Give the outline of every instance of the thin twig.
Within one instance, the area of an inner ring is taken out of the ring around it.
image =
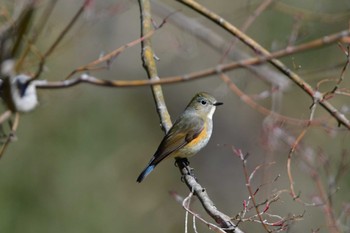
[[[271,56],[271,53],[256,42],[251,38],[242,32],[233,25],[224,19],[220,16],[211,11],[200,4],[192,0],[176,0],[186,5],[209,19],[220,26],[227,31],[238,38],[255,52],[259,55],[267,56]],[[296,84],[306,93],[313,99],[314,94],[314,90],[311,85],[304,81],[300,76],[293,72],[286,66],[280,61],[275,58],[268,61],[272,65],[289,78]],[[318,103],[327,111],[341,124],[350,129],[350,121],[331,104],[325,100]],[[324,37],[325,41],[328,40],[328,37]],[[347,29],[347,35],[349,32]]]
[[[31,47],[36,41],[36,40],[41,33],[44,27],[48,21],[48,19],[52,12],[57,2],[57,0],[50,0],[50,1],[47,6],[44,10],[43,13],[38,21],[39,22],[33,30],[32,29],[33,33],[32,35],[28,40],[27,45],[17,62],[15,70],[17,71],[20,69],[21,69],[23,63],[29,52]]]
[[[340,231],[337,224],[330,201],[325,191],[317,171],[313,167],[309,162],[304,160],[304,162],[308,163],[308,167],[312,169],[311,172],[311,176],[315,182],[317,188],[319,192],[320,197],[323,203],[323,209],[325,213],[325,217],[329,231],[333,233],[339,233]],[[296,193],[294,187],[294,181],[291,169],[291,164],[292,156],[307,132],[311,124],[308,124],[306,128],[302,131],[296,139],[292,146],[288,155],[287,166],[287,171],[290,184],[290,188],[291,194],[294,200],[298,201],[304,204],[307,203],[302,202],[299,194]],[[314,112],[317,105],[317,100],[314,100],[315,103],[311,106],[310,118],[310,122],[313,120]]]
[[[348,10],[344,9],[344,11],[342,12],[336,12],[328,13],[315,10],[314,11],[305,9],[305,8],[294,6],[292,4],[288,4],[281,1],[276,1],[274,5],[275,9],[287,15],[293,16],[296,15],[303,15],[304,20],[309,20],[318,21],[322,23],[332,24],[337,23],[341,21],[349,19],[350,14]]]
[[[120,47],[89,63],[85,65],[79,67],[72,71],[65,79],[66,80],[70,78],[75,74],[79,72],[98,70],[108,68],[108,67],[114,59],[127,49],[134,46],[147,39],[151,37],[155,32],[157,30],[163,27],[163,26],[166,22],[167,18],[166,17],[158,27],[153,29],[148,32],[143,36]],[[107,65],[102,65],[100,64],[104,63]]]
[[[53,43],[49,48],[43,55],[38,66],[38,68],[35,74],[32,79],[33,80],[37,79],[41,74],[43,70],[47,57],[50,56],[57,46],[67,34],[68,32],[73,26],[77,21],[84,11],[84,10],[87,4],[88,5],[91,0],[85,0],[84,2],[74,16],[67,25],[62,31]]]
[[[341,74],[335,86],[331,92],[331,93],[335,93],[338,89],[341,83],[344,79],[344,76],[347,69],[349,65],[350,61],[350,47],[349,45],[345,48],[342,44],[338,43],[338,44],[344,53],[346,57],[346,62],[342,69]]]
[[[297,119],[286,116],[270,110],[262,106],[255,102],[252,98],[247,95],[241,90],[239,89],[235,83],[231,81],[229,77],[224,73],[220,73],[220,77],[228,86],[235,94],[239,96],[241,100],[249,106],[261,113],[265,115],[267,115],[271,116],[277,120],[286,122],[290,124],[299,125],[307,125],[305,124],[309,122],[309,120]],[[310,123],[317,125],[321,123],[322,121],[315,120]]]
[[[0,160],[8,147],[16,132],[18,127],[20,118],[20,115],[17,111],[14,115],[14,121],[11,126],[11,130],[6,139],[4,143],[0,148]]]
[[[179,160],[177,164],[182,175],[184,181],[190,190],[193,190],[193,194],[197,196],[202,205],[205,210],[220,226],[225,232],[238,233],[242,233],[243,231],[238,228],[237,225],[232,222],[230,217],[219,211],[211,200],[206,191],[197,181],[195,177],[187,172],[193,170],[189,166]]]
[[[178,27],[182,32],[186,32],[192,36],[197,38],[207,45],[215,50],[219,54],[227,53],[227,58],[232,61],[243,60],[252,56],[244,50],[238,47],[229,51],[227,50],[228,44],[227,40],[213,29],[209,27],[204,23],[177,10],[159,0],[150,0],[153,4],[153,9],[155,14],[159,15],[160,17],[164,17],[173,12],[177,12],[169,20],[169,22]],[[286,78],[270,66],[266,64],[263,64],[259,66],[250,66],[246,67],[248,71],[252,73],[257,77],[269,84],[271,84],[277,87],[279,91],[283,92],[289,87],[291,82]]]
[[[248,29],[262,12],[263,12],[275,1],[273,0],[265,0],[261,2],[261,3],[255,10],[248,18],[244,23],[241,29],[242,32],[246,32]],[[229,47],[221,59],[220,63],[222,63],[224,59],[225,59],[229,52],[231,50],[234,48],[238,40],[238,38],[234,38],[231,43]]]
[[[350,36],[350,31],[346,30],[330,35],[296,46],[291,47],[272,53],[268,56],[263,56],[251,58],[236,62],[229,63],[200,71],[197,71],[183,75],[177,76],[164,77],[158,80],[121,80],[105,81],[100,79],[94,78],[84,80],[83,76],[86,77],[86,75],[68,80],[55,82],[49,82],[47,81],[38,83],[37,88],[53,88],[65,88],[73,86],[81,82],[86,82],[91,84],[98,85],[120,87],[125,87],[144,86],[162,84],[171,84],[173,83],[190,81],[206,77],[239,68],[243,68],[264,63],[271,59],[275,58],[279,58],[285,56],[309,50],[318,48],[329,44],[334,43],[346,37]]]
[[[225,231],[219,227],[207,221],[202,218],[197,214],[190,209],[190,204],[194,193],[192,192],[190,192],[188,196],[183,200],[182,205],[183,207],[186,211],[186,217],[189,212],[193,217],[193,221],[195,221],[196,218],[200,220],[203,223],[207,225],[209,229],[213,230],[215,232],[221,233],[225,233]],[[196,233],[196,231],[195,222],[194,224],[193,222],[193,227]],[[185,232],[187,232],[188,228],[187,222],[186,225]]]
[[[259,208],[255,199],[255,196],[256,192],[253,192],[251,186],[251,181],[252,177],[256,171],[256,170],[260,168],[258,166],[254,171],[254,172],[249,175],[248,172],[246,165],[247,162],[245,154],[244,156],[241,150],[239,150],[233,149],[233,152],[241,159],[243,170],[244,175],[247,189],[251,200],[252,200],[254,208],[255,208],[258,218],[266,232],[272,232],[265,223],[259,210]]]

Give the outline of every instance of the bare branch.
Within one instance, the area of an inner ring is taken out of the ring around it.
[[[214,22],[230,33],[238,38],[255,52],[260,55],[267,56],[271,56],[271,54],[264,48],[252,39],[238,29],[233,25],[218,15],[196,2],[192,0],[177,0],[186,5]],[[312,98],[314,97],[314,89],[298,75],[292,71],[280,61],[275,58],[269,60],[270,65],[271,64],[281,72],[287,76],[305,92]],[[335,118],[339,123],[350,129],[350,121],[334,107],[330,103],[324,100],[318,103]],[[325,41],[328,40],[328,37],[324,37]],[[349,34],[349,31],[346,32]]]
[[[14,115],[15,115],[14,121],[11,126],[11,130],[9,134],[8,134],[6,139],[4,143],[0,148],[0,160],[8,147],[9,145],[9,144],[12,140],[17,130],[19,123],[20,115],[17,111]]]
[[[146,36],[154,31],[153,28],[151,14],[151,8],[149,0],[139,0],[140,11],[141,15],[141,38],[144,38],[141,43],[142,49],[142,55],[143,65],[146,70],[148,76],[150,80],[159,80],[155,59],[155,55],[152,48],[151,38],[146,38]],[[153,85],[152,90],[153,96],[156,104],[157,112],[159,116],[164,133],[170,129],[172,124],[171,119],[166,106],[161,85]]]
[[[196,180],[196,178],[191,174],[188,172],[193,170],[186,163],[181,160],[177,160],[177,164],[182,175],[183,175],[183,179],[189,189],[193,191],[193,194],[197,196],[206,212],[216,221],[225,232],[229,232],[242,233],[243,231],[241,230],[232,222],[230,217],[219,211],[211,200],[206,191]]]
[[[33,80],[38,78],[41,74],[43,70],[47,57],[50,56],[57,46],[67,34],[68,32],[73,26],[77,21],[83,12],[87,4],[89,4],[90,0],[85,0],[81,7],[78,10],[74,16],[67,25],[62,31],[59,35],[54,42],[44,54],[41,59],[37,70],[32,79]]]
[[[205,43],[209,46],[214,49],[220,54],[226,53],[227,58],[233,61],[240,60],[244,60],[249,58],[250,56],[245,50],[238,48],[228,51],[228,43],[226,39],[225,39],[209,27],[204,23],[202,23],[194,18],[187,15],[174,9],[158,0],[151,0],[155,14],[159,15],[160,17],[164,17],[172,13],[177,12],[168,21],[182,30],[194,36]],[[278,72],[273,69],[267,65],[263,64],[260,66],[246,66],[247,70],[251,72],[264,81],[277,87],[281,91],[285,91],[290,85],[290,81]],[[268,3],[266,4],[262,4],[253,15],[259,14],[259,11],[263,11],[265,7],[267,7]],[[249,17],[248,21],[252,21],[253,17]]]
[[[76,85],[76,82],[85,82],[90,83],[95,85],[99,85],[119,87],[127,87],[144,86],[162,84],[171,84],[179,82],[185,82],[194,80],[199,79],[224,72],[233,70],[239,68],[244,68],[249,67],[253,65],[258,65],[266,62],[272,59],[281,57],[296,53],[318,48],[329,44],[334,43],[343,39],[350,36],[350,31],[346,30],[311,41],[297,46],[293,46],[270,54],[271,55],[251,58],[236,62],[221,65],[200,71],[197,71],[183,75],[178,76],[164,77],[158,80],[122,80],[104,81],[104,80],[95,78],[91,80],[78,80],[81,78],[76,78],[71,81],[65,82],[66,81],[50,82],[46,81],[44,82],[38,83],[38,88],[64,88]],[[71,84],[67,85],[67,83],[74,83],[73,85]]]

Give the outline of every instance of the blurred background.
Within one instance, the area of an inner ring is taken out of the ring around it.
[[[11,143],[0,162],[0,233],[82,232],[184,232],[185,212],[168,192],[173,191],[186,198],[189,191],[181,181],[180,173],[171,160],[165,161],[157,167],[151,175],[140,184],[136,183],[136,178],[151,158],[163,136],[150,87],[122,88],[108,88],[82,84],[71,88],[55,90],[49,89],[39,89],[40,106],[34,111],[21,116],[15,142]],[[292,140],[306,127],[282,122],[275,127],[290,135],[285,137],[271,136],[272,130],[268,128],[270,118],[251,108],[237,97],[217,75],[195,81],[162,86],[166,102],[173,121],[180,114],[194,94],[200,91],[207,91],[225,104],[215,112],[213,136],[207,147],[190,160],[199,181],[206,189],[219,210],[234,218],[242,209],[243,201],[248,199],[241,161],[232,151],[232,145],[248,154],[248,168],[251,172],[258,164],[273,161],[276,163],[258,171],[252,182],[254,189],[265,183],[257,195],[257,199],[262,202],[276,191],[289,188],[286,166],[290,146],[287,139]],[[93,2],[47,61],[41,78],[50,81],[63,80],[72,70],[138,38],[140,34],[140,15],[137,1],[118,1],[106,0]],[[271,52],[347,29],[349,25],[350,4],[348,0],[285,0],[276,1],[260,14],[249,28],[246,33]],[[170,18],[163,28],[153,35],[153,44],[156,55],[161,59],[157,62],[160,77],[179,75],[212,67],[220,63],[233,37],[211,22],[179,3],[172,1],[162,1],[162,5],[187,17],[211,31],[207,36],[217,35],[224,42],[223,47],[216,48],[196,35],[198,29],[184,30]],[[271,85],[246,68],[227,73],[235,84],[264,107],[297,119],[308,119],[312,100],[297,87],[269,66],[265,66],[267,76],[277,75],[276,85],[281,84],[283,91],[277,98],[263,98],[258,94],[271,92]],[[349,150],[349,134],[344,127],[337,128],[337,123],[319,106],[315,115],[327,120],[327,127],[315,126],[310,128],[301,144],[304,149],[300,153],[310,152],[326,188],[328,180],[336,174],[342,153]],[[314,87],[322,80],[339,78],[346,59],[344,52],[335,44],[280,59]],[[310,207],[294,201],[287,191],[279,200],[271,206],[271,213],[284,217],[289,214],[300,215],[304,213],[302,221],[290,222],[290,232],[311,231],[328,232],[322,206]],[[140,57],[140,44],[127,49],[114,60],[108,69],[92,73],[95,77],[110,80],[126,80],[147,79]],[[50,46],[83,3],[83,1],[60,0],[56,6],[35,46],[42,53]],[[245,23],[262,1],[227,0],[219,1],[204,0],[199,2],[240,28]],[[297,151],[292,164],[295,187],[305,202],[314,203],[318,194],[309,172],[298,159],[300,155]],[[349,173],[344,173],[333,195],[335,215],[339,217],[345,204],[349,202]],[[2,24],[14,13],[22,1],[1,0]],[[348,117],[348,99],[343,96],[336,96],[330,101]],[[329,174],[324,173],[316,155],[321,153],[330,159]],[[262,225],[255,223],[244,223],[239,226],[248,232],[263,231]],[[154,5],[154,21],[159,24],[167,13]],[[204,212],[198,201],[194,199],[193,210],[209,221],[213,222]],[[34,72],[38,61],[33,58],[22,70],[27,73]],[[237,43],[234,49],[250,56],[255,55],[241,43]],[[320,87],[322,92],[332,90],[335,82],[327,82]],[[48,1],[39,1],[35,17],[39,16]],[[349,88],[348,71],[341,87]],[[198,223],[198,231],[210,232],[205,225]],[[349,225],[343,224],[344,233]],[[224,62],[230,62],[229,56]],[[272,182],[279,175],[279,180]]]

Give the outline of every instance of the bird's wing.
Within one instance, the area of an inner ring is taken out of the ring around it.
[[[185,119],[183,118],[179,119],[173,124],[177,126],[171,128],[167,135],[165,136],[154,155],[152,160],[150,164],[156,165],[165,158],[173,152],[183,147],[189,143],[197,137],[198,137],[204,128],[204,120],[199,117],[192,117],[192,116]],[[181,125],[178,124],[179,121],[181,121]]]

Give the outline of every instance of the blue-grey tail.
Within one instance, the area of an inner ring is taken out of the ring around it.
[[[149,175],[149,173],[151,173],[155,167],[155,165],[148,165],[142,172],[137,179],[137,182],[140,183],[142,182],[145,177]]]

